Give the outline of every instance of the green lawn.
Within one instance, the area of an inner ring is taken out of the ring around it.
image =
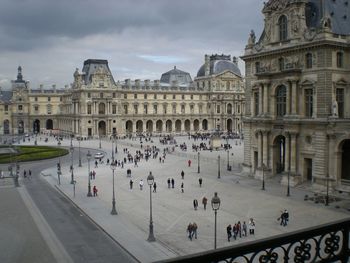
[[[53,147],[43,146],[15,146],[15,148],[17,152],[15,155],[11,154],[0,154],[0,163],[9,163],[13,161],[23,162],[41,160],[53,158],[65,155],[69,153],[69,151],[65,149]]]

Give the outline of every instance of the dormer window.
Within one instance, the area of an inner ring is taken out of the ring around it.
[[[278,22],[279,28],[279,40],[282,41],[286,41],[288,36],[288,24],[287,26],[288,21],[286,16],[284,15],[282,15],[279,19],[279,24]]]

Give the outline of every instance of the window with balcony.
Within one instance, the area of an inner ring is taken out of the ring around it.
[[[284,85],[277,87],[276,96],[276,109],[277,117],[282,117],[286,115],[286,107],[287,91],[285,86]]]
[[[304,91],[305,97],[305,117],[310,118],[313,116],[313,89],[305,89],[305,93]]]

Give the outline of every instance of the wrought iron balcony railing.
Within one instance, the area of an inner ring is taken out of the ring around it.
[[[187,262],[196,263],[217,263],[221,262],[234,263],[291,263],[289,262],[304,263],[318,262],[327,263],[333,262],[350,263],[350,246],[349,242],[350,219],[339,221],[290,233],[246,243],[220,249],[213,250],[206,252],[194,254],[157,262],[160,263],[183,263]]]

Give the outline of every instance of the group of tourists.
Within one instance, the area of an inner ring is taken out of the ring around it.
[[[248,229],[250,235],[254,235],[255,233],[255,223],[253,218],[250,218],[248,223],[247,225],[245,221],[244,220],[242,224],[239,220],[238,222],[233,224],[234,225],[229,224],[226,229],[228,242],[230,242],[230,241],[233,236],[234,240],[236,240],[238,236],[240,238],[249,236],[248,235]]]

